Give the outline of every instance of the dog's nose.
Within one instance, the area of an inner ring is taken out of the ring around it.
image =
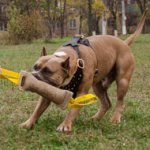
[[[30,73],[34,76],[38,73],[34,71],[33,71]]]
[[[37,71],[32,71],[31,73],[36,79],[40,80],[40,78]]]

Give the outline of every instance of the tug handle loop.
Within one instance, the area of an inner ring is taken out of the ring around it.
[[[74,99],[71,99],[69,103],[68,104],[68,108],[79,107],[81,107],[89,105],[95,103],[97,101],[97,97],[95,95],[91,94],[87,94],[82,96],[81,96]]]
[[[4,78],[7,79],[13,83],[17,85],[19,85],[19,80],[21,76],[20,73],[15,72],[7,70],[7,69],[0,68],[0,78]]]

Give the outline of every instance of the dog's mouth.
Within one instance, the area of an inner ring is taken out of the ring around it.
[[[42,78],[39,74],[35,73],[32,73],[33,76],[37,79],[44,82],[56,87],[59,87],[59,85],[55,80],[51,79],[47,79],[43,77]]]
[[[45,82],[53,86],[58,87],[59,87],[59,84],[55,82],[57,81],[55,81],[51,79],[52,80],[47,80],[49,81],[45,80]]]

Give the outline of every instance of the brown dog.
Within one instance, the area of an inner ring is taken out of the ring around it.
[[[146,10],[134,34],[129,37],[125,42],[113,36],[106,35],[100,36],[101,35],[89,37],[88,39],[90,43],[91,47],[83,45],[79,45],[80,53],[81,57],[84,61],[83,78],[81,83],[77,92],[77,97],[88,93],[92,86],[97,97],[100,99],[101,103],[100,109],[98,111],[92,118],[94,120],[102,118],[111,106],[111,103],[108,96],[107,91],[112,82],[116,80],[117,88],[117,101],[115,111],[110,120],[114,123],[119,123],[121,120],[121,116],[124,108],[123,99],[128,89],[130,80],[135,67],[134,63],[134,59],[131,51],[128,45],[132,43],[135,37],[139,35],[143,27],[147,10]],[[77,69],[77,64],[78,58],[77,54],[70,45],[65,47],[60,47],[52,56],[46,55],[46,50],[43,50],[42,55],[36,63],[34,67],[35,72],[34,75],[39,79],[46,82],[51,84],[57,87],[68,84],[72,78]],[[41,97],[33,113],[29,119],[21,125],[24,128],[31,128],[49,105],[50,101],[46,99]],[[80,108],[72,108],[69,113],[64,120],[57,129],[59,131],[71,131],[72,122],[80,111]]]

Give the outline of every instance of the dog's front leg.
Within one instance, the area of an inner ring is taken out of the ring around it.
[[[76,118],[80,111],[82,107],[75,107],[73,108],[72,108],[62,123],[58,126],[57,131],[62,132],[70,132],[72,129],[72,124],[75,118]],[[78,92],[77,97],[87,94],[89,89],[85,92],[85,91],[80,93],[80,95]]]
[[[58,126],[57,131],[64,132],[70,132],[72,129],[72,124],[74,120],[79,113],[81,109],[82,108],[72,108],[69,113],[66,117],[64,121]],[[89,92],[89,88],[90,89],[93,82],[94,81],[90,79],[93,79],[93,74],[95,73],[91,74],[93,73],[84,75],[84,77],[82,83],[81,83],[77,93],[77,97],[87,94]]]
[[[75,107],[71,109],[66,117],[62,123],[58,126],[57,131],[62,132],[70,132],[72,129],[72,124],[74,120],[79,113],[82,107]],[[79,92],[77,95],[77,97],[87,94],[90,88],[90,86],[88,86],[88,84],[86,84],[87,86],[84,87],[81,85],[82,92]],[[85,83],[83,84],[84,86],[85,84]]]
[[[20,127],[29,129],[33,127],[33,126],[41,115],[46,109],[50,104],[51,101],[48,100],[42,97],[40,97],[38,102],[34,111],[28,120],[21,124]]]
[[[72,129],[72,124],[74,120],[79,113],[81,108],[72,108],[69,113],[66,117],[64,121],[58,126],[57,131],[62,132],[70,132]]]

